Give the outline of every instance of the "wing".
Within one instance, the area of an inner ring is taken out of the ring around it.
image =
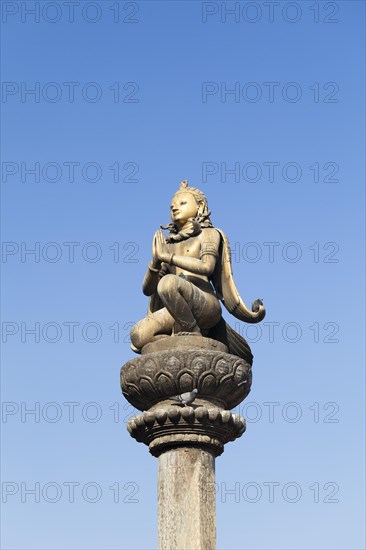
[[[249,310],[241,298],[235,284],[232,271],[230,246],[227,238],[225,234],[222,230],[215,228],[221,234],[221,241],[218,260],[213,274],[212,273],[211,279],[217,294],[227,310],[238,319],[250,323],[256,323],[262,321],[265,316],[265,308],[259,303],[255,311]]]
[[[235,355],[244,359],[248,364],[252,365],[253,361],[253,356],[250,348],[248,344],[245,339],[228,325],[222,317],[218,324],[209,330],[207,337],[212,338],[221,342],[227,346],[229,353]]]

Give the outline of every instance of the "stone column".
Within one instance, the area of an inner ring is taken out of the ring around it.
[[[128,362],[121,370],[121,387],[126,399],[135,407],[144,412],[130,419],[127,427],[132,437],[149,446],[150,453],[158,458],[159,466],[158,488],[159,516],[159,550],[216,550],[215,483],[215,457],[223,453],[224,444],[241,436],[245,430],[245,420],[229,410],[241,402],[249,393],[251,382],[251,365],[240,357],[227,353],[227,347],[215,340],[198,336],[172,336],[144,346],[142,355]],[[197,399],[189,406],[183,406],[169,397],[198,388]]]
[[[158,526],[159,548],[163,550],[179,550],[183,549],[198,550],[206,549],[212,550],[216,549],[216,514],[215,491],[215,457],[210,451],[194,447],[181,447],[166,451],[159,456],[158,463]]]

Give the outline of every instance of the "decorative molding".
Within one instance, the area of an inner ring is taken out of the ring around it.
[[[131,418],[128,422],[127,428],[132,437],[149,446],[149,450],[154,456],[158,456],[167,449],[183,446],[187,447],[191,446],[206,447],[216,456],[222,454],[225,443],[232,441],[241,436],[246,429],[245,420],[238,415],[214,406],[174,406],[165,404]]]
[[[121,386],[124,397],[138,410],[147,410],[161,401],[166,400],[175,395],[197,388],[199,398],[206,401],[210,401],[228,409],[234,408],[249,394],[252,380],[251,366],[239,357],[228,353],[206,349],[179,349],[175,348],[142,355],[127,362],[121,369]]]

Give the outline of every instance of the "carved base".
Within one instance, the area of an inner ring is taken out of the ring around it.
[[[131,360],[124,365],[121,370],[121,388],[126,399],[136,408],[140,410],[148,410],[154,405],[175,395],[198,388],[198,397],[219,406],[224,409],[231,409],[238,405],[249,393],[252,379],[251,365],[247,363],[240,357],[227,353],[226,348],[223,344],[208,338],[197,336],[173,336],[159,340],[144,347],[142,355]]]
[[[228,410],[224,410],[218,407],[201,405],[185,406],[167,404],[165,403],[130,419],[127,426],[129,432],[137,441],[142,442],[149,446],[149,450],[154,456],[158,456],[165,450],[181,446],[206,448],[216,456],[222,454],[226,442],[233,441],[244,433],[246,428],[244,419]]]
[[[251,381],[251,366],[241,358],[228,353],[224,345],[214,340],[199,336],[182,335],[164,338],[145,346],[142,351],[142,355],[128,362],[121,370],[121,385],[124,396],[135,407],[145,412],[129,420],[128,429],[132,437],[148,446],[151,453],[156,456],[169,449],[181,447],[194,447],[205,448],[216,457],[223,452],[225,443],[232,441],[241,436],[245,430],[245,420],[228,411],[242,401],[250,391]],[[183,406],[169,398],[182,393],[192,391],[195,387],[198,391],[197,398],[191,406]]]

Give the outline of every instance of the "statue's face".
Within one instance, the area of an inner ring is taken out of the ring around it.
[[[186,193],[182,192],[175,195],[172,200],[170,208],[171,210],[171,218],[173,222],[179,224],[177,225],[183,226],[187,222],[189,218],[194,217],[197,215],[199,207],[194,197],[191,193]]]

